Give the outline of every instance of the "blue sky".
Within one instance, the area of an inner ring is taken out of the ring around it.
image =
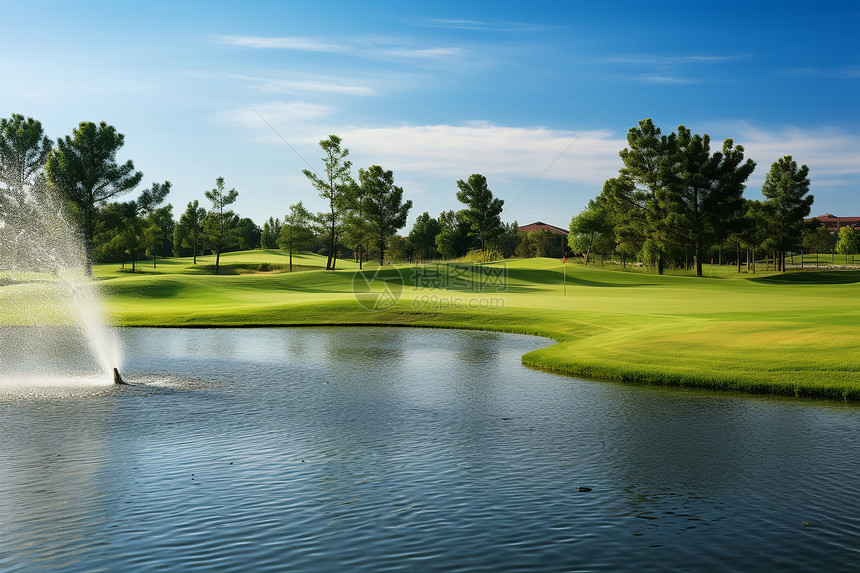
[[[127,137],[119,159],[133,159],[146,184],[170,179],[175,215],[213,186],[218,175],[239,191],[236,211],[261,223],[270,216],[280,217],[299,199],[315,211],[324,205],[300,172],[304,168],[322,169],[317,142],[331,134],[341,135],[356,168],[377,164],[391,170],[415,206],[409,217],[462,207],[455,199],[456,181],[477,172],[486,175],[494,193],[505,200],[504,220],[525,223],[540,220],[564,227],[618,170],[627,130],[648,116],[667,133],[682,123],[696,133],[709,133],[715,148],[729,136],[758,163],[746,195],[759,199],[761,182],[771,163],[786,154],[810,166],[815,213],[860,214],[860,9],[856,2],[401,2],[140,2],[4,2],[0,50],[0,116],[19,113],[39,119],[53,139],[68,134],[81,121],[108,121]]]

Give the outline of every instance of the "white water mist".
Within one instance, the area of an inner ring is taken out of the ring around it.
[[[56,380],[58,375],[73,377],[85,374],[76,370],[78,364],[95,364],[99,372],[98,377],[108,383],[112,381],[112,369],[121,367],[122,357],[115,333],[107,326],[97,284],[86,273],[86,256],[81,235],[60,201],[41,180],[22,189],[4,190],[0,210],[0,324],[4,325],[0,333],[0,375],[20,376],[22,372]],[[60,364],[61,360],[76,364]]]

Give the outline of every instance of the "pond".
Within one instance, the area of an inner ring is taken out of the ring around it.
[[[2,388],[0,398],[0,571],[184,570],[407,571],[713,570],[856,571],[860,564],[860,411],[854,405],[664,390],[564,377],[521,367],[521,354],[552,343],[547,339],[495,333],[384,328],[303,328],[295,329],[121,329],[127,386],[96,384]]]

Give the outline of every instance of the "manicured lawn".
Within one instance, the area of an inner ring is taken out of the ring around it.
[[[530,366],[571,374],[630,382],[839,399],[860,400],[860,271],[735,274],[736,267],[706,267],[706,278],[677,274],[663,276],[567,263],[564,288],[561,261],[535,258],[482,265],[365,266],[372,291],[362,298],[366,306],[389,285],[399,300],[387,310],[369,310],[360,304],[353,291],[367,289],[368,282],[356,274],[357,264],[339,260],[337,271],[313,270],[290,273],[258,273],[217,276],[199,273],[187,259],[159,262],[156,273],[118,273],[116,264],[96,267],[112,324],[132,326],[228,326],[370,324],[482,329],[542,335],[554,338],[559,343],[524,355],[523,362]],[[278,263],[285,256],[276,250],[224,254],[223,265]],[[306,267],[325,265],[324,258],[305,253],[299,258]]]

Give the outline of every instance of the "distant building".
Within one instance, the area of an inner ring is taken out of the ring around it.
[[[824,225],[825,229],[831,233],[836,233],[841,227],[850,226],[856,229],[860,230],[860,217],[841,217],[828,213],[812,218],[821,221]]]
[[[518,230],[523,233],[526,233],[546,230],[554,234],[567,236],[570,231],[538,221],[527,225],[519,226]]]

